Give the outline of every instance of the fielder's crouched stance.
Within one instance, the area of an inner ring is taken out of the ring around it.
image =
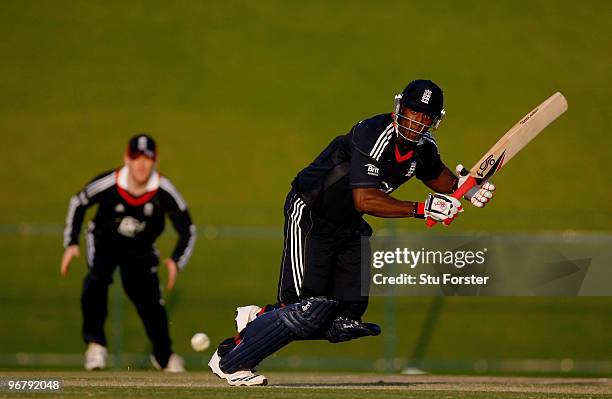
[[[167,214],[179,236],[174,252],[164,263],[168,270],[168,280],[167,289],[172,289],[178,272],[185,267],[193,250],[195,239],[195,229],[185,202],[171,182],[155,170],[157,165],[157,151],[155,141],[150,137],[141,133],[130,140],[124,159],[125,164],[123,168],[104,173],[94,179],[81,191],[71,198],[66,223],[64,238],[65,251],[61,266],[61,275],[66,277],[72,257],[79,256],[79,234],[86,210],[90,205],[98,204],[98,210],[87,231],[87,261],[89,269],[83,283],[81,302],[83,317],[83,338],[87,346],[84,365],[87,370],[106,368],[107,349],[104,325],[107,314],[108,290],[115,268],[119,266],[122,284],[127,295],[135,305],[153,347],[152,363],[157,368],[170,372],[184,372],[183,359],[172,351],[166,311],[163,305],[157,272],[158,255],[154,242],[164,229]]]
[[[357,123],[346,135],[336,137],[313,162],[299,173],[294,180],[285,204],[285,242],[279,280],[277,304],[264,307],[248,306],[238,308],[236,317],[238,336],[222,341],[209,363],[212,372],[232,385],[266,385],[266,378],[253,372],[253,368],[269,355],[295,340],[324,339],[334,343],[371,335],[380,335],[380,326],[361,322],[369,301],[361,289],[362,273],[370,273],[361,270],[362,238],[371,236],[372,230],[363,218],[363,214],[389,218],[402,217],[428,218],[447,224],[462,211],[460,201],[446,194],[452,193],[467,177],[467,171],[460,165],[456,168],[459,178],[442,163],[432,132],[439,124],[444,114],[442,89],[429,80],[415,80],[396,96],[394,113],[375,116]],[[415,176],[436,193],[428,195],[424,202],[401,201],[390,196],[391,192]],[[482,207],[492,198],[495,187],[488,182],[467,192],[466,197],[475,206]],[[367,255],[370,248],[362,248]]]

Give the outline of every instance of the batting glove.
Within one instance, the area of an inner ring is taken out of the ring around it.
[[[465,199],[470,201],[473,205],[479,208],[483,207],[493,198],[494,192],[496,188],[494,184],[487,181],[480,185],[477,185],[470,189],[464,196]],[[458,186],[461,186],[469,176],[469,172],[463,165],[459,164],[456,168],[456,172],[459,178]]]
[[[426,218],[430,218],[438,222],[446,222],[448,223],[456,217],[458,213],[464,212],[459,200],[447,195],[435,193],[435,194],[429,193],[424,203],[417,203],[417,212],[416,217]]]

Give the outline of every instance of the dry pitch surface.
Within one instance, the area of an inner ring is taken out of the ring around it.
[[[58,378],[64,381],[63,391],[54,394],[0,391],[0,397],[64,397],[79,398],[83,397],[176,398],[298,398],[389,398],[393,397],[412,398],[612,398],[612,384],[608,379],[580,378],[477,377],[471,376],[418,376],[355,374],[293,373],[268,373],[269,385],[265,387],[239,388],[226,386],[223,382],[207,372],[192,372],[180,375],[173,375],[143,371],[109,372],[0,372],[0,379],[5,381],[9,378],[47,379]]]

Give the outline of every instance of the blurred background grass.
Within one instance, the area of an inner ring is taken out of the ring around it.
[[[135,131],[148,131],[159,141],[162,170],[185,195],[197,225],[282,227],[282,205],[291,180],[336,135],[345,133],[358,120],[391,110],[393,95],[414,78],[431,78],[445,89],[447,117],[436,135],[443,158],[452,169],[459,161],[469,166],[525,113],[558,89],[566,95],[570,110],[516,157],[496,180],[499,190],[494,204],[482,211],[468,210],[452,230],[528,232],[577,230],[609,233],[612,217],[609,163],[610,135],[611,2],[589,0],[578,5],[569,1],[313,2],[270,2],[58,1],[3,1],[0,5],[0,178],[2,182],[0,224],[8,229],[0,238],[5,267],[0,284],[0,352],[81,352],[79,295],[84,259],[75,263],[69,280],[59,280],[57,269],[62,252],[60,235],[17,234],[16,224],[61,225],[69,196],[100,171],[120,165],[126,141]],[[432,359],[566,358],[612,360],[612,299],[606,298],[448,298],[425,356]],[[282,244],[281,238],[208,238],[201,234],[192,262],[180,277],[178,290],[168,298],[177,351],[187,353],[189,336],[198,329],[208,332],[214,343],[231,333],[233,309],[238,304],[273,302]],[[432,298],[400,298],[395,305],[397,327],[394,356],[410,357]],[[282,354],[375,358],[384,352],[384,337],[330,347],[324,343],[294,344]],[[147,343],[131,305],[124,302],[126,352],[146,351]],[[420,200],[428,190],[415,180],[397,192],[399,198]],[[374,297],[367,319],[384,322],[386,300]],[[403,229],[424,230],[423,224],[409,220],[392,222]],[[173,244],[173,234],[164,235],[160,247],[166,255]],[[385,222],[369,218],[375,227]]]

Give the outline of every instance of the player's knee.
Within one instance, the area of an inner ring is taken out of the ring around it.
[[[85,277],[85,281],[88,283],[93,284],[110,285],[113,281],[112,275],[110,275],[107,273],[101,272],[103,273],[90,271]]]
[[[286,307],[280,310],[279,318],[286,327],[298,337],[304,339],[309,338],[318,333],[323,329],[328,326],[335,314],[338,302],[324,297],[312,297]]]
[[[90,272],[84,277],[83,283],[83,287],[82,296],[93,295],[98,296],[100,291],[105,291],[112,282],[112,276],[97,274]]]

